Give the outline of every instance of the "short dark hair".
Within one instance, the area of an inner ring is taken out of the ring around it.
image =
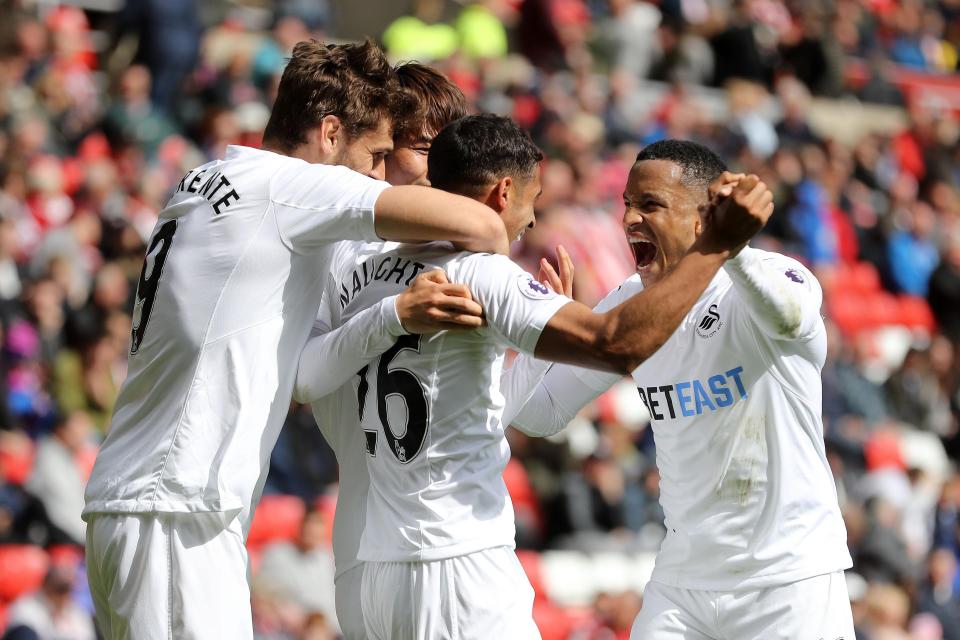
[[[433,141],[428,158],[428,177],[432,186],[448,191],[469,195],[507,176],[522,180],[528,180],[532,178],[543,155],[526,132],[510,119],[492,114],[481,114],[461,118],[444,127]]]
[[[656,142],[644,147],[637,156],[636,163],[648,160],[663,160],[673,162],[682,168],[682,182],[688,186],[695,187],[705,187],[721,175],[727,168],[723,161],[712,151],[706,147],[693,141],[669,139]]]
[[[275,102],[264,132],[264,141],[288,152],[307,142],[306,131],[319,125],[325,116],[333,115],[339,118],[350,138],[377,127],[382,119],[392,117],[393,112],[402,111],[407,98],[401,91],[394,71],[383,52],[373,41],[369,39],[361,43],[324,44],[316,40],[301,41],[295,47],[281,77]]]
[[[431,67],[415,62],[407,62],[396,65],[395,70],[400,87],[407,97],[406,112],[398,115],[395,121],[394,134],[395,139],[404,142],[413,142],[425,132],[437,133],[451,122],[469,114],[466,98],[462,91],[445,76]]]

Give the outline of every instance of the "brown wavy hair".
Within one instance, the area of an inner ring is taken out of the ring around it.
[[[264,143],[288,152],[307,142],[306,132],[318,126],[326,115],[333,115],[339,118],[350,138],[376,128],[384,118],[393,119],[393,114],[406,112],[409,99],[400,89],[396,74],[382,50],[370,39],[361,43],[325,44],[313,39],[297,43],[282,74],[275,103],[264,131]]]
[[[395,120],[394,139],[406,143],[415,142],[422,136],[428,133],[434,135],[450,123],[468,115],[467,101],[462,91],[444,75],[432,68],[417,62],[406,62],[395,67],[399,83],[407,98],[407,109]]]

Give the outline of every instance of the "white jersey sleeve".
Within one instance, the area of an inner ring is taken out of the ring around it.
[[[509,369],[505,370],[500,380],[500,390],[505,402],[503,416],[504,425],[509,425],[518,412],[526,404],[554,363],[536,358],[526,354],[518,354]]]
[[[505,256],[485,254],[475,254],[460,260],[451,262],[448,266],[448,276],[451,281],[467,285],[474,297],[484,310],[489,327],[497,333],[513,348],[529,354],[533,353],[541,333],[552,316],[572,300],[554,292]]]
[[[275,208],[279,234],[285,243],[295,251],[308,251],[336,240],[359,240],[374,241],[378,239],[374,229],[374,205],[380,194],[391,185],[385,182],[375,180],[342,166],[317,165],[304,163],[292,166],[273,176],[270,186],[271,203]]]
[[[504,424],[510,424],[525,434],[536,437],[547,437],[560,432],[577,414],[581,409],[601,395],[606,389],[594,389],[582,383],[577,374],[577,368],[567,365],[555,365],[538,384],[521,408],[512,415],[504,414]],[[514,408],[509,402],[507,408]],[[614,383],[621,378],[617,377]]]
[[[396,310],[396,296],[391,296],[360,312],[344,325],[309,339],[300,356],[294,399],[303,403],[309,403],[333,392],[348,381],[356,372],[393,346],[399,336],[408,334],[403,328]]]
[[[527,356],[521,355],[504,377],[503,387],[506,400],[504,422],[531,436],[543,437],[559,433],[580,410],[622,379],[618,374],[598,371],[565,364],[554,364],[535,388],[529,391],[531,370],[536,371],[536,367]],[[643,287],[637,276],[633,276],[612,291],[593,308],[595,312],[602,313],[610,310],[641,291]]]
[[[743,249],[738,256],[728,261],[724,267],[739,295],[747,302],[746,310],[756,326],[768,337],[780,340],[809,340],[823,328],[820,312],[823,297],[819,283],[807,269],[797,261],[783,255],[755,250],[748,247]]]
[[[345,368],[342,373],[348,382],[331,393],[311,402],[311,409],[317,424],[327,443],[334,451],[339,467],[339,479],[332,539],[337,578],[359,565],[357,556],[365,520],[367,495],[369,487],[369,475],[367,470],[364,432],[359,428],[356,410],[356,393],[349,379],[357,376],[356,369]],[[336,290],[337,275],[351,269],[358,256],[380,253],[387,250],[392,243],[365,243],[348,241],[337,243],[327,274],[328,281],[311,336],[316,338],[340,326],[342,321]],[[325,363],[318,359],[321,366]]]

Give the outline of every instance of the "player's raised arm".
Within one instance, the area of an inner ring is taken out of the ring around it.
[[[393,346],[398,337],[411,333],[432,333],[447,329],[473,329],[483,325],[482,308],[472,298],[464,285],[450,284],[441,270],[435,270],[420,275],[408,289],[399,295],[391,296],[364,310],[336,329],[316,333],[307,342],[300,355],[293,399],[303,403],[313,402],[335,391],[359,370]]]
[[[382,192],[376,202],[374,222],[377,235],[383,239],[408,242],[421,242],[439,240],[451,241],[462,250],[507,254],[509,247],[506,230],[498,215],[486,205],[473,199],[423,186],[408,185],[388,188]]]
[[[822,324],[820,313],[822,292],[814,276],[796,261],[781,255],[760,251],[745,247],[725,264],[724,269],[738,292],[747,304],[744,310],[762,332],[773,339],[789,340],[810,338]],[[741,202],[758,209],[773,209],[773,194],[756,175],[729,174],[725,172],[708,190],[712,201],[717,199],[724,184],[733,185],[743,197]]]
[[[719,205],[713,205],[712,220],[708,220],[706,229],[686,254],[665,277],[629,300],[603,314],[596,314],[583,305],[569,304],[556,313],[544,329],[534,353],[540,358],[628,374],[654,353],[670,336],[731,254],[764,226],[773,209],[754,201],[749,190],[734,188],[732,194]]]
[[[511,367],[502,374],[500,387],[504,400],[502,420],[505,425],[511,425],[530,436],[545,437],[556,434],[564,428],[580,410],[623,378],[620,374],[605,372],[541,360],[522,352],[514,360]],[[611,309],[629,296],[621,286],[612,291],[594,308],[595,312],[602,313]],[[572,280],[573,266],[565,252],[562,258],[558,249],[561,267],[565,266]],[[552,286],[556,290],[563,290],[568,297],[572,294],[571,288]]]
[[[597,314],[584,305],[572,303],[557,312],[544,329],[534,353],[539,358],[620,373],[625,375],[631,372],[658,349],[671,335],[727,258],[727,253],[706,253],[698,250],[690,253],[679,262],[672,273],[661,282],[642,292],[607,313]]]

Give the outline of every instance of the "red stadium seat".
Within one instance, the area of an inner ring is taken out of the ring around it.
[[[256,547],[279,540],[293,541],[297,538],[305,512],[305,506],[302,500],[296,496],[280,495],[268,495],[263,497],[255,512],[247,540],[247,547]]]
[[[873,471],[885,468],[891,468],[901,470],[906,470],[899,436],[895,432],[885,431],[873,432],[864,445],[864,454],[867,471]]]
[[[853,275],[853,265],[841,262],[836,267],[833,271],[826,274],[826,277],[821,278],[821,284],[825,293],[829,295],[845,293],[856,291],[856,287]]]
[[[858,262],[851,266],[851,275],[852,283],[856,290],[865,293],[875,292],[881,289],[879,274],[876,268],[871,264],[867,262]]]
[[[914,296],[901,295],[898,300],[900,306],[899,313],[899,319],[900,323],[913,329],[921,329],[931,333],[936,329],[936,321],[927,301],[923,298]]]
[[[337,497],[335,493],[329,493],[319,496],[314,503],[314,509],[320,512],[323,516],[325,521],[328,525],[326,529],[326,534],[325,539],[328,545],[332,545],[332,536],[333,528],[332,523],[334,522],[337,502]]]
[[[869,324],[869,319],[864,312],[866,299],[858,293],[850,292],[836,292],[829,298],[827,307],[829,316],[845,335],[852,336],[867,328]]]
[[[11,434],[6,437],[0,437],[0,472],[4,480],[12,484],[21,485],[25,483],[32,471],[34,459],[34,445],[28,438]]]
[[[543,640],[565,640],[570,637],[573,626],[571,619],[565,610],[548,602],[535,602],[533,609],[533,617]]]
[[[65,565],[77,567],[84,559],[84,551],[83,546],[67,544],[50,546],[47,551],[51,563],[60,566]]]
[[[24,594],[34,591],[41,586],[50,562],[47,554],[42,548],[31,545],[0,545],[0,600],[9,602]]]
[[[868,326],[873,327],[877,327],[898,324],[900,316],[900,305],[896,297],[892,294],[885,292],[879,292],[870,296],[868,300],[867,307],[861,311],[867,318]]]
[[[867,262],[856,262],[854,263],[841,263],[836,266],[829,281],[824,283],[826,289],[832,294],[869,294],[881,290],[881,285],[879,275],[875,267]]]
[[[544,529],[542,512],[535,492],[530,482],[525,469],[522,464],[515,459],[511,458],[504,469],[503,474],[503,479],[513,504],[516,519],[529,526],[535,527],[538,536],[542,535]]]
[[[522,567],[535,592],[535,602],[547,602],[549,599],[541,566],[541,558],[539,552],[528,550],[517,550],[516,553]]]

